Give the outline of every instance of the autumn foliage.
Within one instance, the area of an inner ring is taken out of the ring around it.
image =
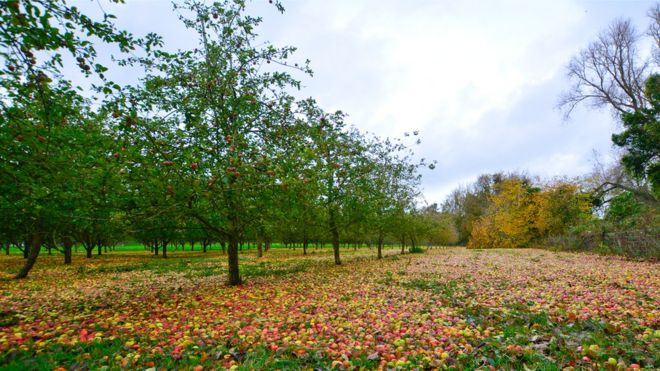
[[[590,216],[591,208],[588,197],[580,193],[576,185],[562,182],[539,188],[533,187],[527,181],[516,178],[510,178],[498,183],[496,193],[490,197],[490,204],[485,214],[474,224],[468,246],[470,248],[513,248],[526,247],[549,236],[562,233],[570,226],[576,224]]]

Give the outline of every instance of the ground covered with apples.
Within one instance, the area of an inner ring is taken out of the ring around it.
[[[334,267],[330,249],[313,250],[305,257],[300,250],[270,250],[263,259],[248,254],[241,256],[243,286],[226,287],[226,257],[218,252],[173,254],[167,259],[148,256],[143,252],[112,253],[95,259],[75,259],[73,266],[65,267],[54,257],[42,257],[28,280],[10,280],[10,274],[21,262],[21,256],[0,257],[0,369],[233,369],[360,368],[408,369],[419,368],[510,368],[549,369],[576,368],[620,369],[660,367],[660,266],[656,263],[628,261],[620,258],[581,254],[557,253],[541,250],[468,250],[461,248],[437,248],[418,254],[399,255],[391,249],[382,260],[375,259],[373,249],[343,250],[344,265]]]

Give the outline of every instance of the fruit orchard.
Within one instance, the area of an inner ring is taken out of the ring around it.
[[[310,244],[333,243],[336,264],[342,264],[338,246],[343,243],[379,245],[396,240],[405,244],[420,244],[422,230],[427,230],[435,221],[415,216],[421,169],[434,163],[417,159],[402,140],[371,137],[347,125],[343,112],[325,112],[313,99],[295,100],[290,92],[301,88],[293,74],[312,74],[306,62],[295,61],[295,48],[258,44],[255,31],[261,20],[246,14],[244,1],[227,1],[211,4],[198,1],[183,1],[174,5],[185,27],[198,36],[199,46],[174,53],[164,51],[163,39],[153,33],[140,38],[115,28],[110,14],[96,21],[65,2],[15,0],[2,7],[2,38],[0,151],[2,183],[0,239],[7,254],[12,247],[22,250],[26,259],[16,278],[27,277],[43,248],[64,252],[64,264],[71,264],[72,247],[81,245],[89,259],[124,241],[138,241],[163,258],[173,246],[221,244],[227,255],[230,284],[240,284],[239,249],[248,242],[265,252],[273,242],[302,244],[305,251]],[[113,72],[127,68],[143,71],[138,85],[119,86],[108,77]],[[96,59],[99,43],[117,47],[121,53],[112,66],[104,66]],[[79,89],[65,73],[65,63],[75,59],[74,69],[92,84],[92,89]],[[282,11],[281,3],[271,5]]]
[[[641,98],[653,105],[624,115],[626,131],[613,139],[629,151],[622,164],[635,185],[607,179],[593,186],[571,181],[543,182],[518,174],[482,175],[473,186],[456,190],[443,205],[425,203],[420,185],[422,170],[433,170],[437,162],[419,157],[412,148],[424,138],[417,129],[398,138],[383,138],[357,130],[342,111],[327,112],[314,98],[296,99],[302,88],[300,76],[312,76],[311,65],[292,48],[263,42],[256,33],[262,20],[248,14],[245,0],[179,0],[172,5],[182,24],[196,38],[192,47],[172,52],[158,34],[135,35],[117,28],[114,16],[104,13],[95,19],[70,2],[47,0],[0,0],[0,345],[0,369],[414,369],[660,369],[660,283],[658,273],[657,151],[657,76],[649,78]],[[645,257],[648,261],[534,249],[572,243],[581,247],[591,237],[600,252]],[[120,86],[113,77],[128,71],[139,75],[135,82]],[[638,250],[621,250],[631,230]],[[107,47],[117,51],[110,62],[99,56]],[[275,0],[268,4],[283,13],[283,4]],[[465,243],[470,248],[440,247]],[[612,239],[620,249],[610,250]]]

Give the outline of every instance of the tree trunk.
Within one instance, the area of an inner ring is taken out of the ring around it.
[[[26,259],[28,258],[29,253],[30,245],[29,241],[25,240],[23,246],[24,246],[23,251],[23,258]]]
[[[62,242],[64,251],[64,264],[67,265],[71,265],[72,263],[72,241],[68,238],[63,238]]]
[[[331,231],[332,233],[332,249],[335,255],[335,264],[337,265],[341,265],[341,259],[339,256],[339,230],[338,232],[336,227]]]
[[[378,237],[378,244],[377,249],[378,255],[378,259],[382,259],[383,255],[382,256],[383,240],[383,235],[382,231],[380,231]]]
[[[41,247],[42,239],[39,234],[33,234],[31,244],[29,251],[27,259],[24,265],[15,278],[18,279],[26,278],[30,270],[31,270],[35,263],[39,254]]]
[[[303,255],[307,255],[308,241],[308,239],[306,235],[305,234],[303,241]]]
[[[167,251],[168,241],[163,241],[162,246],[162,256],[163,258],[167,258]]]
[[[225,241],[222,241],[221,244],[221,250],[223,254],[225,253],[226,249],[226,245]]]
[[[238,243],[238,239],[235,233],[230,233],[229,239],[228,250],[227,249],[228,255],[229,285],[233,286],[241,284],[241,279],[239,269]]]
[[[257,243],[257,257],[260,258],[263,256],[262,243],[260,240]]]
[[[334,260],[336,265],[341,265],[340,253],[339,248],[340,250],[340,244],[339,233],[335,218],[335,214],[332,210],[330,213],[330,230],[332,238],[332,242],[334,255]]]
[[[405,237],[401,239],[401,254],[404,254],[405,252]]]

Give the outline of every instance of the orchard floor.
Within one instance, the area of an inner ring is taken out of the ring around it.
[[[461,248],[437,248],[422,254],[399,255],[388,249],[386,258],[378,262],[373,249],[342,250],[344,265],[334,267],[330,249],[314,250],[303,258],[301,250],[272,250],[261,260],[250,254],[240,256],[245,283],[239,287],[225,286],[226,257],[218,253],[174,252],[167,260],[139,252],[112,253],[91,259],[75,255],[73,267],[63,267],[60,256],[41,256],[29,278],[20,282],[9,279],[23,261],[20,256],[0,257],[0,369],[204,369],[231,368],[245,369],[416,368],[500,369],[625,368],[660,368],[660,264],[583,254],[556,253],[542,250],[468,250]]]

